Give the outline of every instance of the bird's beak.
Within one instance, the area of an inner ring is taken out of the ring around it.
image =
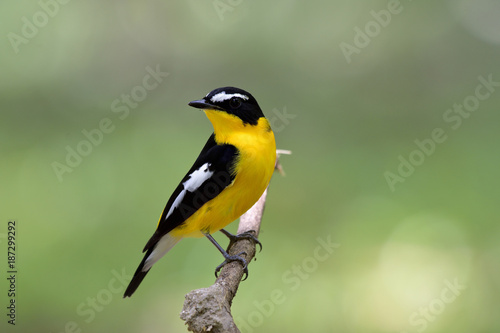
[[[199,109],[210,110],[224,110],[218,106],[212,104],[208,102],[204,99],[200,99],[202,100],[197,100],[189,102],[188,105]]]

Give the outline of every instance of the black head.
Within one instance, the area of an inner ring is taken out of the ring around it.
[[[242,120],[244,124],[257,125],[259,118],[264,117],[264,115],[254,97],[249,93],[241,89],[233,87],[223,87],[214,90],[207,94],[203,99],[190,102],[188,105],[201,109],[222,111],[236,116]]]

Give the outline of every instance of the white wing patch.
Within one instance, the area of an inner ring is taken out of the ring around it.
[[[211,164],[207,162],[207,163],[203,164],[199,169],[195,170],[183,184],[185,190],[192,192],[194,191],[201,186],[201,184],[212,176],[214,172],[213,171],[209,171],[209,168]]]
[[[183,183],[183,190],[179,194],[174,201],[167,214],[165,220],[172,214],[173,210],[179,206],[183,199],[186,193],[186,191],[193,192],[199,188],[207,179],[211,178],[214,172],[209,170],[211,164],[207,162],[207,163],[203,164],[200,168],[194,171],[190,174],[188,179]]]
[[[175,208],[179,207],[179,206],[183,199],[185,195],[186,191],[184,188],[179,194],[173,203],[167,214],[165,218],[165,221],[170,216]]]
[[[248,100],[249,98],[248,96],[238,93],[230,94],[226,94],[226,92],[224,91],[215,95],[210,99],[212,103],[218,102],[222,102],[230,99],[234,97],[238,97],[244,99],[244,100]]]

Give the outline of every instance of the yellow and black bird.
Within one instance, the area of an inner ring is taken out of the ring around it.
[[[133,294],[152,266],[178,242],[184,237],[207,237],[218,249],[226,260],[216,268],[216,273],[226,262],[237,261],[241,262],[247,274],[246,262],[241,256],[230,256],[215,240],[210,234],[220,230],[233,241],[237,237],[222,229],[246,212],[260,197],[268,185],[274,170],[276,155],[276,148],[274,135],[270,125],[254,97],[246,91],[232,87],[224,87],[213,90],[202,99],[191,102],[187,105],[203,110],[213,126],[214,131],[191,168],[174,191],[167,203],[159,220],[156,230],[144,248],[145,255],[123,296],[128,298]]]

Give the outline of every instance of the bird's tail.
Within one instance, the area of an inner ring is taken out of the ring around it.
[[[138,287],[153,265],[155,263],[173,247],[176,243],[183,238],[178,237],[174,237],[169,234],[166,234],[158,241],[152,246],[148,249],[143,259],[137,269],[135,273],[124,294],[124,298],[129,297],[135,292]]]

